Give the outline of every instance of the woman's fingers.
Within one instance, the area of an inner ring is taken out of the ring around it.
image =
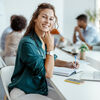
[[[79,63],[77,62],[73,62],[73,67],[75,68],[79,68]]]

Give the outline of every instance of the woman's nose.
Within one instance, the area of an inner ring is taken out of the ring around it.
[[[49,18],[46,18],[46,22],[49,23],[50,22]]]

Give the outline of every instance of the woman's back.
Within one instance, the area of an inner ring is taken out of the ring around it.
[[[19,42],[20,41],[22,37],[22,33],[18,32],[13,32],[11,33],[6,36],[6,40],[5,47],[4,56],[16,56],[16,54]]]

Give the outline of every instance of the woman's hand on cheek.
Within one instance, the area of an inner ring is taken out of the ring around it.
[[[47,51],[50,51],[54,49],[54,37],[55,36],[51,35],[50,30],[49,32],[45,32],[44,38],[43,36],[42,38],[44,42],[47,46]]]

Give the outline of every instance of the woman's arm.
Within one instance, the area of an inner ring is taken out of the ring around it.
[[[58,60],[58,58],[55,62],[55,66],[62,67],[66,67],[68,63],[67,61]]]
[[[46,75],[47,78],[51,78],[53,74],[54,62],[54,56],[47,54],[45,62]]]
[[[76,32],[74,31],[73,39],[73,43],[76,43]]]
[[[77,61],[75,65],[75,62],[69,62],[61,60],[58,60],[58,58],[55,62],[55,66],[60,67],[73,68],[78,68],[79,66],[78,62]]]
[[[53,74],[54,62],[54,56],[53,56],[49,54],[47,54],[46,57],[45,64],[46,76],[47,78],[51,78]],[[48,32],[44,34],[46,35],[43,37],[42,36],[42,40],[43,40],[47,47],[47,52],[53,51],[54,49],[54,37],[50,34],[52,33]]]

